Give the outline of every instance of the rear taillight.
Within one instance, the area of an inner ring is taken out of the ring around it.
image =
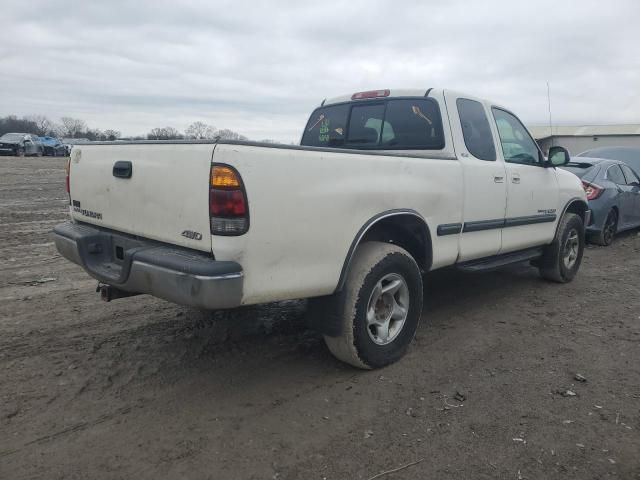
[[[249,217],[247,197],[240,175],[234,168],[227,165],[215,164],[211,166],[209,204],[210,212],[211,233],[215,235],[242,235],[249,229]]]
[[[66,180],[65,178],[66,191],[69,196],[69,201],[71,204],[70,189],[70,159],[68,159],[65,164],[65,168]]]
[[[603,188],[598,185],[589,182],[583,181],[582,184],[585,192],[587,196],[587,200],[593,200],[598,198],[603,192]]]

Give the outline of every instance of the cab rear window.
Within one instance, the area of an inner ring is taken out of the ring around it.
[[[441,116],[437,102],[433,99],[420,97],[421,98],[401,98],[384,100],[360,101],[322,107],[314,111],[304,131],[301,144],[305,146],[362,149],[393,150],[414,149],[439,150],[444,148],[444,139]]]

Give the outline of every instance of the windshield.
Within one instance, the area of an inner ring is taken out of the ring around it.
[[[0,137],[0,141],[6,141],[13,142],[22,140],[24,136],[23,134],[11,133],[7,133]]]
[[[602,147],[583,152],[578,155],[578,157],[586,157],[616,160],[624,162],[637,172],[640,171],[640,148],[628,147]]]
[[[304,131],[301,144],[307,146],[364,149],[383,149],[391,150],[414,149],[439,150],[444,148],[444,141],[441,117],[437,102],[433,99],[420,97],[354,102],[322,107],[314,111]]]

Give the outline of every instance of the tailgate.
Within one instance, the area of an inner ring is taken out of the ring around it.
[[[72,152],[70,174],[71,215],[76,220],[159,241],[204,251],[211,251],[209,215],[209,174],[214,144],[100,144],[75,146]],[[114,172],[115,162],[124,167]],[[131,166],[131,176],[127,178],[127,166]]]

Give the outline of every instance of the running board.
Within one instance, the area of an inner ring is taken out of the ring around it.
[[[524,250],[489,257],[457,264],[458,268],[465,271],[484,271],[496,269],[511,264],[534,260],[542,256],[543,252],[543,247],[537,247]]]

